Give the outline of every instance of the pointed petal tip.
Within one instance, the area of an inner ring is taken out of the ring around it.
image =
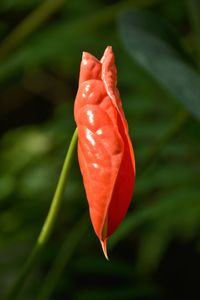
[[[84,59],[86,57],[88,57],[86,56],[90,53],[84,51],[83,53],[82,51],[82,58]]]
[[[93,60],[98,61],[97,58],[88,52],[85,52],[85,50],[82,54],[82,61],[85,61],[86,59],[86,61],[90,59]]]
[[[91,55],[87,52],[83,52],[82,55],[82,62],[84,65],[87,64],[88,59],[90,56]]]
[[[113,56],[113,50],[112,46],[107,46],[104,52],[104,55],[107,55],[112,54]]]
[[[112,46],[108,45],[110,46],[107,46],[105,51],[108,51],[112,52],[113,51]]]
[[[107,46],[104,52],[103,56],[106,56],[110,54],[113,54],[113,51],[112,46]]]
[[[105,257],[109,262],[109,260],[107,252],[107,240],[106,238],[103,242],[101,239],[100,243],[101,242],[102,249]]]
[[[103,64],[106,59],[110,57],[114,57],[113,49],[112,46],[107,46],[101,59],[101,63]]]

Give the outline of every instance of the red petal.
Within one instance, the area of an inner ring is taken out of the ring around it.
[[[135,178],[135,161],[132,147],[128,132],[128,126],[122,108],[120,96],[116,86],[116,69],[113,56],[112,47],[107,47],[100,63],[95,57],[88,53],[84,53],[81,65],[79,84],[79,88],[75,102],[75,118],[78,129],[78,156],[89,206],[90,214],[94,229],[101,242],[105,256],[107,256],[106,247],[106,243],[107,237],[111,235],[119,225],[127,211],[132,196]]]

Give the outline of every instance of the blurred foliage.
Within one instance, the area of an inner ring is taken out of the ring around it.
[[[109,248],[110,264],[105,260],[88,218],[86,200],[78,165],[76,160],[65,193],[62,209],[53,235],[38,264],[30,274],[20,299],[72,299],[76,300],[121,299],[176,299],[179,295],[193,298],[192,294],[198,291],[198,276],[200,264],[200,194],[199,185],[200,163],[200,127],[198,121],[200,113],[200,79],[199,75],[200,55],[200,12],[198,0],[134,1],[79,0],[75,1],[45,1],[3,0],[0,4],[0,76],[1,102],[0,119],[1,123],[0,172],[0,265],[1,299],[14,280],[21,266],[31,251],[49,207],[65,154],[75,127],[73,119],[73,103],[76,93],[81,52],[86,50],[100,57],[106,45],[112,44],[115,52],[118,75],[118,83],[135,150],[137,167],[137,178],[134,196],[129,212],[118,230],[110,239]]]

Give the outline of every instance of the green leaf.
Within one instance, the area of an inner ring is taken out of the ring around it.
[[[177,42],[176,37],[170,27],[162,21],[155,15],[145,12],[133,12],[129,11],[122,14],[119,21],[119,27],[122,40],[126,48],[134,60],[135,60],[155,79],[171,94],[181,102],[191,112],[200,120],[200,77],[197,72],[190,67],[188,63],[188,58],[182,50]]]

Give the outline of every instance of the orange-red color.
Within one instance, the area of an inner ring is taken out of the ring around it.
[[[78,158],[88,201],[91,220],[95,231],[102,245],[105,256],[107,257],[106,243],[108,238],[116,229],[124,217],[130,204],[134,187],[135,177],[135,163],[134,154],[130,138],[128,132],[128,125],[123,110],[119,92],[116,86],[116,69],[112,47],[108,46],[105,51],[103,56],[100,61],[90,54],[86,52],[83,53],[80,69],[79,87],[76,98],[74,111],[75,119],[78,129]]]

